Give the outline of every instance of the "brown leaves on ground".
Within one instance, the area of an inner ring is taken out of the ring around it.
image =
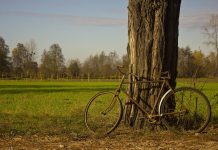
[[[153,134],[149,133],[147,134],[139,132],[129,133],[121,133],[119,134],[115,132],[114,134],[108,137],[102,138],[91,137],[79,138],[75,138],[67,136],[44,136],[40,135],[26,136],[4,137],[0,137],[0,149],[66,149],[85,150],[98,149],[103,150],[118,149],[140,150],[149,149],[198,149],[218,149],[218,129],[212,129],[206,133],[197,134],[193,135],[176,135],[172,133],[168,132],[157,132]]]

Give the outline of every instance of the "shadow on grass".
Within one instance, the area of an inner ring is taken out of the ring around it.
[[[105,87],[99,86],[94,86],[96,85],[90,86],[71,86],[55,86],[33,85],[29,86],[23,85],[0,85],[0,94],[11,94],[28,93],[44,93],[61,92],[77,92],[94,91],[111,90],[115,90],[116,87],[106,86]]]
[[[218,116],[212,116],[211,120],[211,124],[214,124],[218,125]]]
[[[75,113],[70,116],[60,117],[62,116],[51,116],[47,115],[39,116],[33,116],[25,114],[16,114],[14,115],[10,114],[0,113],[0,137],[5,136],[13,137],[16,136],[21,136],[26,135],[24,136],[35,135],[50,135],[48,136],[57,135],[65,135],[69,136],[73,138],[79,138],[88,137],[89,133],[84,124],[83,112],[78,112],[76,113]],[[214,117],[211,122],[210,124],[211,126],[215,125],[215,127],[218,123],[218,117]]]
[[[32,116],[24,114],[15,114],[15,115],[0,113],[0,135],[3,136],[8,135],[6,136],[27,135],[33,135],[37,134],[44,135],[68,135],[74,137],[83,137],[87,136],[87,131],[85,126],[83,117],[83,113],[82,112],[80,113],[74,114],[70,116],[63,117],[59,116],[51,116],[47,115],[41,116]]]

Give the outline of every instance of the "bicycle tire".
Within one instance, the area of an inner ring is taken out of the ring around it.
[[[160,103],[159,108],[159,115],[162,116],[161,119],[162,123],[170,130],[176,133],[183,134],[190,134],[199,133],[203,131],[205,129],[209,122],[211,117],[211,107],[207,97],[200,90],[190,87],[182,87],[177,89],[169,91],[168,92]]]
[[[117,128],[119,124],[122,119],[123,111],[122,103],[119,97],[117,96],[114,97],[116,98],[115,100],[113,99],[114,95],[112,92],[100,92],[91,98],[87,105],[85,109],[85,124],[88,129],[94,134],[98,136],[102,136],[110,134],[113,131]],[[105,114],[104,115],[103,111],[106,111],[107,108],[112,109]],[[111,107],[110,105],[112,104],[113,106]],[[111,103],[115,102],[114,103],[114,104]]]

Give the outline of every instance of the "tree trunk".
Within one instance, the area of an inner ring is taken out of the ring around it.
[[[181,0],[129,0],[128,13],[128,31],[129,41],[127,50],[130,61],[130,71],[138,76],[142,76],[148,79],[152,80],[157,79],[161,76],[161,72],[168,71],[171,76],[170,83],[172,87],[176,87],[176,80],[177,72],[178,42],[178,32],[179,16]],[[130,95],[134,97],[144,108],[146,103],[153,106],[158,92],[157,90],[141,90],[141,89],[151,87],[147,84],[143,84],[139,85],[129,85],[129,91]],[[143,126],[145,119],[140,119],[143,114],[138,113],[138,110],[135,106],[127,105],[125,120],[126,122],[130,123],[131,126],[136,125],[139,127]],[[130,77],[129,81],[134,81],[134,77]]]

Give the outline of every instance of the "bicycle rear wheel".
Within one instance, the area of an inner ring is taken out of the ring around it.
[[[161,119],[162,123],[170,130],[177,133],[187,134],[191,134],[201,132],[205,129],[208,124],[210,120],[211,114],[211,107],[209,102],[207,98],[201,91],[194,88],[188,87],[183,87],[176,89],[174,92],[172,91],[168,93],[160,104],[159,110],[159,114],[162,116]]]
[[[114,96],[114,94],[110,92],[100,92],[93,96],[87,105],[85,109],[85,123],[88,129],[93,133],[100,136],[101,135],[106,135],[112,132],[119,124],[122,118],[123,110],[122,104],[118,96]]]

